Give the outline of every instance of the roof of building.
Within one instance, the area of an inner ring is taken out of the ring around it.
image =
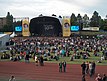
[[[8,34],[0,34],[0,38],[6,35]]]

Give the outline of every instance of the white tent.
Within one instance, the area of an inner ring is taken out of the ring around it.
[[[0,34],[0,49],[5,47],[6,46],[6,42],[9,42],[10,36],[6,34]]]
[[[16,36],[15,32],[14,32],[9,36],[12,38]]]

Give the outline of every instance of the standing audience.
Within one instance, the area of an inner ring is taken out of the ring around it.
[[[85,75],[86,67],[86,65],[84,61],[81,65],[82,69],[82,75]]]
[[[63,66],[63,71],[66,72],[66,61],[64,59]]]
[[[89,64],[87,60],[86,65],[86,74],[89,74]]]
[[[86,81],[85,75],[82,75],[82,81]]]
[[[102,79],[102,81],[107,81],[107,77],[106,74],[103,74]]]
[[[96,74],[95,73],[95,71],[96,65],[94,61],[92,63],[92,75]]]
[[[38,58],[35,54],[34,60],[35,58],[35,65],[38,66]]]
[[[62,72],[62,64],[63,66],[62,62],[62,60],[59,64],[59,72]]]
[[[92,76],[92,70],[93,66],[92,68],[92,62],[89,62],[89,74],[91,78]]]

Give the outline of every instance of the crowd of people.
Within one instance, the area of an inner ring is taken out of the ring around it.
[[[91,56],[90,53],[90,52],[94,51],[93,54],[95,56],[99,56],[102,58],[98,61],[101,62],[103,60],[107,60],[107,40],[105,39],[82,39],[77,37],[73,38],[59,38],[55,37],[51,38],[50,36],[50,38],[46,37],[30,37],[28,38],[15,38],[11,40],[14,42],[14,45],[8,47],[8,48],[10,51],[11,57],[10,55],[12,61],[13,60],[19,60],[25,58],[25,60],[29,60],[28,58],[34,57],[36,56],[34,55],[38,55],[40,56],[42,55],[43,57],[47,57],[49,58],[44,60],[49,60],[54,59],[59,60],[59,56],[62,57],[67,56],[65,57],[70,57],[70,60],[73,61],[74,59],[78,59],[82,58],[83,59],[87,59]],[[101,50],[102,54],[99,53]],[[13,58],[14,54],[16,57]],[[73,51],[72,55],[71,52],[71,51]],[[27,58],[25,57],[29,57]]]
[[[89,74],[90,78],[94,75],[95,75],[96,66],[95,62],[85,62],[87,63],[83,62],[81,65],[82,69],[82,81],[86,81],[86,77],[85,79],[86,74]],[[98,73],[95,79],[95,81],[107,81],[107,77],[105,73],[104,74],[103,73],[101,77],[101,74]]]
[[[63,72],[61,71],[66,72],[66,63],[65,59],[63,63],[62,60],[59,64],[59,72]]]
[[[78,59],[82,58],[83,59],[87,59],[92,56],[90,53],[91,51],[93,54],[93,56],[97,56],[102,58],[97,62],[102,62],[103,60],[107,60],[107,38],[97,39],[99,38],[86,39],[88,38],[84,39],[79,37],[72,37],[68,38],[58,37],[30,37],[26,38],[14,38],[10,40],[15,44],[10,46],[9,46],[6,48],[10,50],[10,60],[15,61],[22,60],[20,59],[25,59],[25,62],[29,63],[29,59],[32,58],[35,60],[35,64],[37,67],[39,63],[42,67],[44,64],[44,60],[49,60],[56,59],[56,61],[58,61],[60,56],[60,58],[65,57],[70,57],[70,60],[73,61],[74,59]],[[81,64],[82,70],[83,79],[85,76],[85,74],[89,74],[91,78],[93,74],[94,76],[95,70],[95,66],[96,66],[95,62],[90,62],[86,61],[88,62]],[[62,72],[62,67],[63,69],[63,71],[66,72],[66,63],[62,62],[60,62],[59,65],[59,72]],[[102,54],[98,53],[101,52],[102,52]]]
[[[84,61],[81,65],[82,69],[82,75],[89,74],[90,76],[91,78],[93,74],[94,76],[95,72],[96,65],[94,61],[92,62],[88,62],[87,60],[86,64]]]
[[[101,73],[100,75],[99,73],[95,79],[95,81],[107,81],[107,78],[106,74],[103,74],[101,77]]]

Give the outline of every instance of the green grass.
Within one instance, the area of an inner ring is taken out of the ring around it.
[[[91,56],[92,57],[87,58],[89,59],[85,59],[79,58],[81,59],[75,59],[72,61],[70,61],[70,57],[59,57],[59,60],[57,61],[54,59],[53,59],[50,61],[45,61],[48,63],[59,63],[60,61],[64,61],[64,60],[69,64],[80,64],[84,61],[92,61],[90,62],[95,61],[97,65],[107,65],[107,60],[103,60],[102,63],[97,63],[98,60],[100,60],[100,56],[102,55],[102,52],[97,53],[101,55],[99,56],[95,56],[94,57],[93,52],[89,52]],[[8,59],[2,59],[4,60],[0,59],[0,61],[11,61]],[[34,61],[31,57],[30,62],[34,62]],[[20,61],[20,62],[24,62],[24,59],[23,59],[21,60]],[[72,50],[71,53],[72,54],[73,54]],[[2,54],[1,52],[0,55]],[[80,51],[81,51],[81,50],[80,49]]]
[[[82,31],[81,34],[82,35],[107,35],[107,32],[97,32],[93,31],[93,32],[86,31]]]
[[[100,57],[91,57],[87,59],[81,59],[83,58],[79,59],[74,59],[74,61],[70,61],[70,57],[62,57],[64,58],[60,58],[58,61],[52,60],[53,61],[48,61],[46,62],[53,63],[59,63],[61,61],[67,60],[65,61],[69,64],[81,64],[84,60],[85,62],[88,61],[92,61],[90,62],[95,61],[97,65],[107,65],[107,60],[103,60],[102,63],[97,63],[97,62],[99,58]]]

